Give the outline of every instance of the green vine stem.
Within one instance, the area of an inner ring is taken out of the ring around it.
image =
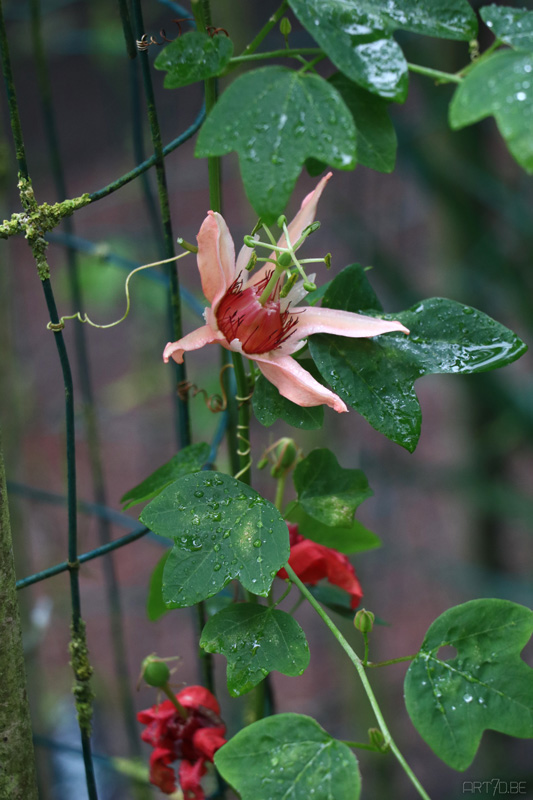
[[[15,586],[15,570],[1,437],[0,433],[0,640],[2,644],[0,648],[0,742],[0,797],[12,800],[37,800],[38,795],[36,780],[31,721],[27,696],[21,624]]]
[[[288,0],[283,0],[280,6],[271,16],[267,22],[252,41],[247,46],[243,52],[243,55],[248,55],[254,53],[268,34],[281,18],[287,9],[288,7]]]
[[[77,529],[76,482],[74,408],[72,375],[68,356],[61,330],[54,335],[63,376],[65,396],[68,514],[68,554],[72,616],[72,630],[73,638],[82,636],[83,621],[81,617],[81,609],[79,585],[79,564],[77,556]],[[19,182],[21,202],[25,210],[37,209],[29,176],[13,78],[2,5],[0,0],[0,46],[4,78],[7,91],[11,128],[19,171]],[[38,231],[35,238],[29,241],[41,277],[45,298],[52,321],[58,323],[58,319],[52,287],[48,276],[48,267],[45,256],[46,243]],[[82,747],[89,800],[97,800],[97,792],[91,753],[90,734],[85,723],[87,719],[87,708],[79,717]],[[80,681],[75,673],[76,685]]]
[[[404,758],[393,739],[389,731],[360,659],[340,631],[289,565],[288,563],[285,568],[290,578],[297,586],[316,612],[322,619],[348,656],[355,668],[362,683],[385,741],[417,790],[419,795],[426,800],[431,800]]]

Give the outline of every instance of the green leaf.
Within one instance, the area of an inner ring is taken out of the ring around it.
[[[498,40],[518,50],[533,50],[533,12],[526,9],[516,9],[506,6],[491,5],[481,8],[479,13],[482,19]]]
[[[209,653],[221,653],[227,658],[227,683],[230,694],[235,697],[249,691],[274,670],[289,676],[301,675],[309,664],[309,649],[305,635],[299,624],[289,614],[277,609],[249,603],[238,603],[221,611],[209,620],[203,630],[199,645]]]
[[[350,554],[367,551],[381,546],[381,540],[373,533],[362,525],[358,520],[354,519],[348,527],[331,527],[320,522],[307,514],[298,502],[292,502],[285,511],[285,520],[298,524],[299,532],[304,537],[324,546],[332,548],[344,554]]]
[[[407,95],[407,64],[401,49],[392,37],[393,30],[400,29],[415,32],[424,35],[467,41],[476,37],[477,29],[475,14],[466,0],[447,0],[446,4],[438,0],[327,0],[289,0],[292,9],[303,25],[327,54],[336,67],[349,78],[371,92],[402,103]]]
[[[220,75],[231,59],[233,52],[233,43],[227,36],[223,35],[210,36],[203,32],[193,31],[180,36],[165,47],[159,54],[155,60],[154,65],[156,69],[167,71],[164,81],[165,88],[171,89],[180,87]]]
[[[124,504],[124,511],[135,505],[152,499],[158,495],[164,488],[177,479],[187,474],[200,471],[202,467],[208,460],[210,452],[210,446],[206,443],[197,443],[184,448],[177,453],[171,460],[164,464],[138,485],[123,495],[120,502]]]
[[[220,97],[201,129],[195,154],[200,157],[221,156],[234,150],[238,153],[242,177],[248,199],[257,213],[267,225],[273,223],[285,208],[306,158],[313,157],[339,169],[354,169],[356,162],[356,135],[352,117],[343,100],[333,86],[317,75],[304,74],[278,66],[270,66],[250,72],[236,79]]]
[[[162,597],[163,577],[164,568],[170,551],[167,551],[158,562],[151,575],[149,585],[147,600],[147,616],[150,621],[156,621],[160,618],[172,608],[177,608],[177,604],[165,604]]]
[[[277,797],[298,800],[356,800],[360,797],[361,783],[357,759],[346,745],[334,739],[310,717],[291,713],[283,713],[263,719],[244,728],[214,754],[215,765],[224,779],[233,786],[243,800],[272,800]]]
[[[340,466],[334,454],[328,448],[314,450],[298,464],[294,472],[294,484],[298,494],[298,499],[302,508],[308,515],[327,526],[350,527],[357,507],[373,493],[363,472],[358,469],[345,469]]]
[[[533,174],[533,138],[531,134],[533,123],[533,52],[505,50],[497,52],[486,60],[482,61],[471,70],[457,89],[452,99],[449,116],[452,129],[458,129],[474,123],[490,115],[494,116],[499,130],[514,158],[529,174]]]
[[[351,311],[358,310],[383,312],[383,308],[378,298],[370,284],[367,277],[370,268],[365,268],[358,264],[352,264],[343,269],[341,273],[331,282],[326,292],[322,303],[324,307]]]
[[[280,418],[292,426],[302,430],[312,430],[322,428],[324,416],[323,406],[307,407],[300,407],[282,396],[276,387],[260,375],[255,384],[252,402],[255,415],[261,424],[268,427]],[[309,363],[314,369],[314,363],[308,358]],[[301,365],[309,369],[304,360]]]
[[[372,339],[350,339],[327,335],[312,336],[309,340],[310,353],[323,377],[343,400],[358,411],[376,429],[411,452],[415,449],[420,435],[421,413],[413,382],[424,375],[442,373],[471,373],[491,370],[508,364],[520,357],[528,349],[514,333],[481,312],[453,301],[434,297],[418,304],[409,310],[384,317],[401,321],[411,332],[409,337],[399,333],[388,333]],[[330,291],[335,291],[335,280]],[[348,308],[353,311],[362,309]]]
[[[155,533],[173,540],[175,544],[168,557],[163,572],[163,599],[165,603],[183,607],[193,605],[216,594],[233,579],[238,578],[245,588],[255,594],[266,596],[277,572],[288,560],[290,551],[287,525],[276,508],[248,486],[229,476],[218,472],[204,471],[182,477],[162,491],[142,512],[141,521]]]
[[[417,730],[437,755],[451,767],[461,771],[467,768],[474,758],[484,730],[490,729],[521,738],[533,737],[533,671],[519,656],[533,633],[533,612],[524,607],[505,600],[483,599],[469,602],[446,611],[429,628],[419,653],[410,666],[405,679],[405,695],[407,710]],[[439,648],[450,645],[456,648],[457,656],[449,660],[439,657]]]

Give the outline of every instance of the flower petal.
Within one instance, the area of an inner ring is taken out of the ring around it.
[[[400,331],[409,335],[409,330],[399,322],[394,320],[386,320],[337,309],[306,307],[291,308],[291,314],[300,314],[298,324],[291,336],[302,340],[315,333],[329,333],[350,338],[372,337],[387,332]]]
[[[202,760],[200,759],[193,763],[187,760],[183,759],[180,764],[178,772],[178,777],[181,789],[185,798],[192,800],[205,800],[205,795],[200,783],[202,777],[207,771]]]
[[[208,344],[218,342],[224,343],[225,340],[221,333],[213,330],[209,325],[205,325],[191,332],[181,339],[175,342],[169,342],[166,346],[163,353],[163,359],[167,364],[171,357],[178,363],[183,363],[183,353],[199,349]]]
[[[220,707],[218,701],[210,691],[202,686],[196,685],[192,685],[185,688],[178,693],[176,697],[180,704],[186,708],[197,708],[202,707],[208,709],[216,715],[220,715]]]
[[[209,212],[201,227],[197,237],[198,246],[197,262],[204,294],[214,309],[235,278],[235,252],[233,240],[223,217],[214,211]]]
[[[340,413],[348,410],[345,404],[338,396],[315,380],[298,362],[289,356],[264,355],[254,356],[253,357],[265,377],[278,388],[280,394],[296,404],[303,407],[315,406],[325,404]]]

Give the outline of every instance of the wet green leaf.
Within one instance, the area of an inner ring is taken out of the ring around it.
[[[354,169],[356,162],[356,133],[351,114],[336,89],[319,76],[301,73],[281,67],[271,66],[250,72],[236,79],[220,97],[201,129],[195,154],[200,157],[220,156],[235,150],[238,154],[241,173],[247,196],[258,215],[268,224],[273,223],[285,208],[305,160],[312,157],[339,169]]]
[[[326,292],[322,303],[324,307],[351,311],[358,310],[383,312],[383,308],[368,280],[369,268],[365,268],[358,264],[353,264],[345,267],[342,271],[330,284]]]
[[[360,0],[289,0],[291,8],[304,26],[327,54],[336,67],[350,79],[369,91],[394,101],[403,102],[407,94],[407,63],[400,47],[392,37],[393,31],[400,29],[431,36],[467,41],[476,37],[477,29],[475,14],[466,0],[448,0],[445,4],[438,0]]]
[[[420,434],[421,413],[414,387],[414,381],[425,375],[441,373],[471,373],[491,370],[508,364],[520,357],[527,349],[523,342],[511,331],[481,312],[451,300],[432,297],[406,311],[381,317],[400,320],[411,332],[409,336],[399,333],[389,333],[370,339],[350,339],[327,335],[312,336],[309,341],[310,352],[323,377],[343,400],[363,415],[374,428],[410,451],[414,451]],[[367,312],[357,307],[358,291],[341,305],[346,310]],[[338,297],[335,279],[325,299]]]
[[[283,713],[256,722],[244,728],[215,754],[215,764],[222,776],[239,794],[242,800],[271,800],[281,798],[297,800],[356,800],[360,797],[361,781],[357,760],[349,748],[341,742],[334,739],[311,718],[299,714]]]
[[[506,6],[491,5],[480,8],[480,16],[498,40],[518,50],[533,51],[533,11],[525,9],[517,9]]]
[[[533,612],[524,607],[505,600],[483,599],[469,602],[446,611],[429,628],[419,653],[410,666],[405,679],[405,695],[407,710],[417,730],[438,756],[454,769],[465,770],[474,758],[484,730],[490,729],[521,738],[533,738],[533,671],[519,656],[533,633]],[[442,646],[453,646],[457,652],[456,657],[447,659],[438,655]]]
[[[160,618],[172,608],[177,608],[178,606],[174,604],[164,604],[162,593],[163,581],[163,571],[170,551],[167,551],[158,562],[153,571],[150,578],[147,600],[147,616],[150,621],[156,621]]]
[[[299,532],[304,537],[322,545],[335,549],[344,554],[350,554],[367,551],[381,546],[381,541],[378,536],[366,528],[355,518],[348,527],[329,526],[322,523],[307,514],[298,502],[293,502],[287,508],[284,515],[288,521],[298,524]]]
[[[288,560],[290,551],[287,526],[276,508],[248,486],[229,476],[218,472],[204,471],[182,477],[162,491],[142,512],[141,521],[155,533],[170,539],[175,543],[164,566],[162,591],[165,604],[173,604],[177,607],[191,606],[216,594],[234,578],[238,578],[245,588],[255,594],[266,596],[277,572]]]
[[[455,92],[450,107],[450,124],[453,129],[459,129],[492,115],[494,116],[499,130],[514,158],[529,174],[533,174],[533,137],[531,133],[533,125],[533,51],[526,52],[509,50],[497,52],[486,60],[482,61],[471,70]]]
[[[294,484],[297,491],[299,504],[308,515],[327,526],[350,527],[357,507],[373,493],[363,472],[358,469],[345,469],[340,466],[334,454],[326,448],[314,450],[298,464],[294,472]]]
[[[165,88],[171,89],[180,87],[220,75],[231,59],[233,52],[233,43],[225,34],[210,36],[204,32],[192,31],[179,36],[162,50],[154,61],[155,68],[160,70],[167,71],[164,81]]]
[[[208,652],[223,654],[227,660],[227,678],[228,690],[232,696],[238,696],[250,690],[266,677],[271,671],[277,671],[289,676],[296,676],[302,674],[309,664],[309,649],[305,635],[299,624],[289,614],[277,609],[249,603],[238,603],[221,611],[209,620],[203,630],[199,645]]]
[[[200,471],[209,458],[210,446],[206,443],[197,443],[184,448],[177,453],[171,460],[164,464],[138,485],[123,495],[120,502],[124,504],[124,510],[143,502],[150,500],[159,494],[164,488],[177,479],[187,474]]]
[[[310,430],[322,428],[324,413],[322,406],[308,407],[300,407],[282,396],[276,387],[260,375],[255,384],[252,402],[255,416],[261,424],[268,427],[280,418],[292,426],[302,430]],[[304,360],[301,365],[307,368]],[[309,363],[314,367],[313,363],[309,358]]]

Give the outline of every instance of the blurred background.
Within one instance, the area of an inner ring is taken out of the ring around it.
[[[383,547],[353,560],[365,593],[364,604],[387,623],[372,634],[371,657],[374,661],[415,653],[432,621],[449,607],[479,597],[500,597],[532,607],[533,461],[533,385],[530,354],[501,371],[473,376],[432,376],[416,384],[424,415],[420,443],[412,456],[376,432],[354,412],[338,416],[326,409],[326,431],[296,432],[280,421],[268,429],[252,423],[252,443],[256,454],[282,435],[294,435],[304,452],[328,444],[344,467],[363,468],[375,493],[357,512],[362,522],[382,538]],[[531,341],[533,277],[532,181],[511,159],[492,119],[455,134],[448,129],[447,109],[453,89],[413,75],[406,105],[390,107],[399,142],[396,170],[388,176],[362,168],[334,175],[319,207],[320,232],[312,238],[320,253],[332,252],[334,274],[351,262],[373,265],[371,280],[387,311],[403,310],[426,296],[445,296],[480,309]],[[104,0],[42,0],[42,43],[50,77],[53,118],[43,107],[43,62],[37,61],[29,0],[4,2],[30,175],[39,204],[97,191],[152,154],[138,60],[127,58],[118,5]],[[79,511],[79,551],[86,552],[139,526],[134,509],[119,516],[121,496],[176,453],[171,372],[160,357],[167,340],[167,290],[163,273],[149,271],[132,278],[132,312],[122,325],[105,331],[67,322],[64,334],[75,374]],[[0,409],[19,579],[66,559],[64,394],[61,374],[40,282],[26,240],[19,238],[0,243]],[[147,620],[146,602],[150,573],[164,551],[158,538],[145,537],[107,557],[91,561],[81,569],[82,608],[95,675],[94,745],[100,798],[107,800],[161,796],[124,775],[124,760],[141,753],[139,732],[131,726],[132,711],[155,703],[153,690],[134,691],[141,661],[148,653],[181,657],[176,682],[199,683],[196,619],[193,610],[172,611],[155,623]],[[130,268],[162,258],[162,237],[153,170],[81,211],[50,235],[49,263],[60,315],[82,311],[101,324],[122,316],[125,278]],[[20,590],[41,799],[84,797],[86,791],[72,696],[68,651],[70,602],[67,573]],[[397,742],[432,799],[463,798],[463,780],[525,780],[533,798],[532,745],[488,731],[473,765],[463,775],[447,769],[418,736],[404,710],[402,690],[405,663],[372,672],[371,678]],[[277,710],[308,714],[339,739],[363,740],[375,720],[347,659],[319,620],[302,607],[297,615],[310,640],[311,664],[301,679],[272,676]],[[166,158],[174,235],[193,241],[209,205],[206,161],[193,159],[194,137]],[[200,86],[163,90],[164,72],[152,71],[164,145],[192,125],[203,103]],[[239,54],[279,3],[212,0],[213,23],[227,29]],[[414,792],[393,758],[360,751],[365,798],[409,800]],[[409,61],[453,72],[468,61],[467,45],[400,34]],[[256,222],[243,192],[235,155],[223,160],[224,215],[237,242]],[[16,168],[3,91],[0,137],[0,202],[4,219],[19,209]],[[181,11],[170,1],[144,0],[145,31],[159,40],[161,27],[174,39]],[[189,380],[211,393],[218,391],[218,353],[208,348],[188,359]],[[199,396],[191,400],[194,440],[210,442],[220,421]],[[216,656],[217,691],[230,734],[239,728],[242,702],[229,699],[225,685],[225,660]],[[194,256],[179,261],[180,281],[202,303]],[[317,181],[303,173],[296,187],[291,212]],[[254,473],[254,486],[272,500],[276,488],[268,475]],[[291,46],[310,46],[309,37],[292,15]],[[349,620],[335,619],[358,650],[363,644]],[[198,325],[193,310],[184,309],[185,331]],[[284,46],[276,29],[267,40],[268,50]],[[223,444],[215,461],[219,469],[229,468]],[[50,147],[50,129],[56,129],[59,158]],[[479,36],[482,48],[491,42],[486,28]],[[73,269],[78,279],[77,299],[73,299]],[[522,654],[533,664],[531,645]],[[161,49],[149,48],[151,62]]]

